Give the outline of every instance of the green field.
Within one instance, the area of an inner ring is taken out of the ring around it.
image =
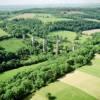
[[[6,32],[1,29],[0,30],[0,37],[8,35]]]
[[[23,18],[26,19],[39,18],[49,18],[54,17],[50,14],[40,13],[25,13],[21,14],[18,14],[10,18],[11,19],[17,19],[15,18],[19,19]]]
[[[53,83],[52,83],[45,87],[36,92],[36,93],[32,98],[32,100],[48,100],[47,97],[47,93],[51,93],[51,95],[54,99],[51,100],[97,100],[95,98],[80,90],[76,88],[61,82],[55,82]]]
[[[20,14],[15,16],[9,19],[11,20],[16,18],[19,19],[23,18],[26,19],[33,19],[34,18],[39,19],[45,23],[50,22],[60,21],[67,20],[71,20],[73,19],[62,18],[58,18],[52,15],[52,14],[38,13],[23,13],[25,14]]]
[[[63,38],[67,38],[69,41],[73,41],[75,39],[76,35],[76,33],[75,32],[67,31],[57,31],[55,32],[51,32],[50,31],[49,36],[57,36],[57,35]]]
[[[10,52],[14,52],[21,48],[26,46],[23,42],[23,41],[24,40],[20,39],[13,38],[11,39],[0,41],[0,46],[4,48],[5,48],[6,51]]]
[[[37,18],[39,19],[45,23],[50,22],[63,21],[71,20],[73,19],[61,18],[51,17],[49,18]]]
[[[9,79],[10,79],[19,72],[21,72],[33,70],[38,67],[44,66],[48,66],[48,65],[52,64],[52,58],[51,60],[40,63],[27,66],[25,66],[11,70],[1,73],[0,74],[0,81],[5,81]],[[36,56],[29,58],[29,60],[34,58]],[[57,59],[63,59],[63,57],[59,58]]]
[[[91,65],[87,65],[80,68],[79,70],[93,75],[99,77],[100,77],[100,58],[98,57],[97,57],[92,60],[92,64]],[[100,56],[100,55],[99,54],[99,56]]]
[[[28,70],[33,70],[38,67],[43,65],[47,63],[46,62],[42,62],[44,63],[34,64],[29,66],[25,66],[15,69],[11,70],[1,73],[0,74],[0,81],[5,81],[10,79],[19,72],[30,71]]]
[[[92,37],[91,36],[83,35],[79,38],[79,42],[83,43],[84,42],[88,39]]]

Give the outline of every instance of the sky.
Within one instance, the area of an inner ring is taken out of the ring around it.
[[[100,0],[0,0],[0,5],[31,5],[29,4],[34,5],[39,5],[52,4],[90,4],[93,3],[91,4],[98,3],[100,4]]]

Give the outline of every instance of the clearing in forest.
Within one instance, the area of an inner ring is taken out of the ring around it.
[[[23,41],[22,39],[10,38],[12,39],[8,39],[6,40],[0,41],[0,46],[4,48],[6,51],[11,52],[15,52],[21,48],[24,47],[26,47],[26,45]]]
[[[0,30],[0,37],[8,35],[6,32],[1,29]]]
[[[43,62],[40,63],[27,66],[23,66],[19,68],[14,69],[1,73],[0,74],[0,81],[5,81],[10,79],[18,73],[23,72],[29,71],[30,70],[34,70],[38,67],[43,66],[45,64],[47,64],[47,61]]]
[[[69,41],[73,41],[75,39],[76,35],[76,33],[75,32],[67,31],[54,31],[56,32],[51,32],[50,31],[49,36],[59,36],[63,38],[67,38]]]

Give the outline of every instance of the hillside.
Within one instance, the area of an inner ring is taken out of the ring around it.
[[[0,11],[0,100],[68,100],[99,100],[100,96],[99,92],[100,92],[100,63],[100,8],[84,8],[72,7],[44,8],[40,8],[24,9],[24,7],[19,7],[15,9],[11,8],[13,10],[7,11]]]

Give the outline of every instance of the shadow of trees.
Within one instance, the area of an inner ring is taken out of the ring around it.
[[[48,99],[49,100],[56,100],[56,97],[51,94],[52,93],[47,93],[47,95],[46,95]]]

